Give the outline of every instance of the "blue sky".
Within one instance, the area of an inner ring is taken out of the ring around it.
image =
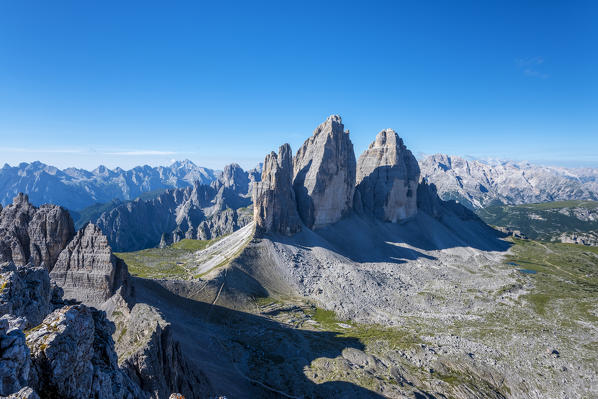
[[[233,160],[249,168],[285,141],[296,150],[319,123],[332,113],[341,114],[359,155],[383,128],[395,128],[415,154],[442,152],[450,154],[523,160],[569,166],[598,166],[598,3],[591,1],[476,1],[310,2],[160,2],[0,1],[0,163],[39,160],[59,166],[95,167],[99,164],[129,168],[138,164],[168,164],[173,159],[188,158],[203,166],[219,168]]]

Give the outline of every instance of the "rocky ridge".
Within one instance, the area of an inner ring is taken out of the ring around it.
[[[13,167],[6,164],[0,169],[0,185],[3,189],[0,194],[0,204],[7,205],[11,203],[12,198],[20,192],[24,192],[28,194],[33,204],[38,205],[49,203],[57,204],[71,210],[79,210],[96,203],[107,203],[116,198],[122,200],[131,200],[144,193],[162,189],[175,188],[190,186],[197,182],[208,185],[218,177],[218,172],[213,170],[197,166],[188,160],[175,162],[169,166],[152,167],[148,166],[139,166],[129,170],[118,168],[113,170],[100,166],[92,171],[73,168],[69,168],[62,170],[39,162],[23,163]]]
[[[198,239],[214,238],[242,227],[250,221],[250,213],[245,208],[251,205],[250,190],[258,178],[258,173],[254,171],[251,175],[235,164],[226,167],[220,178],[209,185],[195,184],[191,187],[168,190],[152,199],[146,200],[139,199],[118,205],[112,209],[101,214],[94,222],[108,238],[108,242],[115,251],[132,251],[157,246],[161,244],[167,245],[185,238]]]
[[[170,330],[169,323],[163,320],[155,308],[142,304],[135,304],[133,285],[125,264],[113,256],[106,238],[96,226],[89,224],[76,235],[61,251],[53,265],[42,261],[38,267],[30,256],[31,263],[16,266],[13,261],[0,263],[0,396],[36,398],[38,393],[43,398],[57,397],[72,398],[165,398],[173,392],[184,392],[188,398],[199,398],[209,394],[210,388],[202,373],[189,364]],[[0,221],[9,238],[26,230],[26,223],[37,210],[27,202],[26,196],[19,196],[5,214]],[[105,310],[111,318],[119,321],[119,329],[106,316]],[[68,232],[72,222],[59,225]],[[58,237],[64,237],[64,231],[55,231]],[[120,345],[115,345],[113,338],[119,340]],[[127,344],[121,345],[126,336]]]
[[[586,168],[576,169],[533,165],[528,163],[506,162],[487,163],[443,154],[436,154],[427,157],[420,162],[421,174],[425,180],[436,185],[440,197],[445,200],[457,200],[462,204],[472,209],[477,209],[499,204],[511,205],[566,200],[598,200],[598,170]]]

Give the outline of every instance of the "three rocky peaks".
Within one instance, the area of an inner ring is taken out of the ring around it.
[[[316,229],[336,222],[351,212],[370,215],[382,221],[396,223],[414,216],[417,212],[417,198],[420,170],[416,159],[393,130],[387,129],[380,132],[373,143],[356,161],[352,143],[339,115],[333,115],[316,128],[312,136],[305,141],[293,159],[289,143],[281,146],[278,154],[273,152],[265,157],[262,180],[254,186],[253,199],[256,230],[261,233],[271,232],[291,235],[301,230],[301,225]]]

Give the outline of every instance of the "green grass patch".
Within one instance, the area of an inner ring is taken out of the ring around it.
[[[548,316],[558,313],[567,316],[568,321],[577,320],[592,322],[598,321],[598,317],[591,312],[598,300],[598,248],[572,244],[552,243],[541,243],[532,241],[513,239],[515,245],[512,249],[512,255],[508,256],[508,261],[515,263],[524,268],[536,271],[538,273],[527,277],[533,279],[534,287],[531,293],[524,297],[539,315]],[[551,306],[567,306],[562,312],[556,312]]]
[[[176,243],[172,244],[171,248],[195,252],[196,251],[205,249],[219,239],[205,240],[184,239]]]
[[[534,240],[553,241],[558,241],[561,234],[566,233],[570,234],[577,233],[596,234],[598,230],[598,221],[586,216],[580,216],[585,213],[596,214],[598,207],[598,201],[560,201],[535,204],[513,205],[496,205],[475,211],[488,225],[506,227],[513,230],[519,230],[529,238]]]
[[[417,344],[424,343],[421,339],[404,329],[396,327],[388,327],[376,324],[363,324],[350,321],[340,320],[335,312],[316,307],[311,316],[313,320],[319,323],[322,329],[329,331],[337,332],[339,337],[357,339],[366,346],[373,344],[378,341],[383,341],[392,349],[408,347]],[[351,328],[343,328],[338,323],[347,324]]]

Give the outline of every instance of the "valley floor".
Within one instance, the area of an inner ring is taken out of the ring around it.
[[[186,269],[201,270],[202,276],[183,280],[168,271],[182,265],[166,256],[158,263],[154,253],[145,260],[139,253],[121,255],[135,258],[144,268],[161,267],[151,277],[168,277],[161,280],[137,278],[135,282],[138,300],[157,307],[169,323],[191,359],[208,376],[217,393],[231,397],[304,397],[343,398],[352,397],[557,398],[598,397],[598,249],[589,247],[513,239],[502,248],[483,248],[482,243],[462,236],[468,247],[446,242],[443,249],[425,247],[434,237],[420,238],[404,225],[405,238],[390,230],[395,242],[386,241],[385,250],[360,251],[356,243],[336,239],[338,230],[295,238],[303,244],[286,239],[253,239],[247,231],[232,235],[239,246],[229,258],[241,255],[228,265],[217,261],[209,271],[200,259],[211,259],[220,253],[215,247],[209,252],[188,250]],[[361,249],[368,248],[367,226],[360,226],[364,234]],[[353,252],[336,250],[342,245],[355,248]],[[373,252],[384,256],[372,258]]]

